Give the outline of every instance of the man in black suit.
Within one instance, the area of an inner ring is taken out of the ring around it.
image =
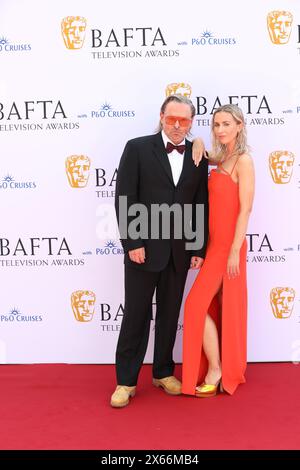
[[[147,349],[152,311],[152,299],[156,289],[156,302],[155,337],[153,367],[153,384],[164,389],[168,394],[175,395],[181,394],[181,383],[173,376],[174,370],[173,352],[181,303],[188,269],[199,269],[202,264],[205,253],[207,236],[207,159],[203,158],[198,168],[192,160],[192,143],[185,139],[191,128],[196,109],[190,100],[180,95],[170,95],[162,105],[160,115],[161,132],[157,134],[133,139],[126,144],[119,166],[116,187],[116,209],[122,243],[125,253],[125,308],[116,353],[117,387],[111,398],[111,406],[122,407],[129,403],[129,398],[135,395],[138,376]],[[186,233],[188,228],[195,233],[196,223],[195,210],[200,205],[204,209],[201,227],[197,226],[197,235],[202,235],[202,243],[192,251],[186,247],[191,240],[191,236]],[[181,211],[185,210],[183,205],[190,205],[194,212],[185,221]],[[152,211],[156,208],[171,209],[168,214],[162,210],[162,215],[154,220]],[[136,209],[139,216],[133,217]],[[176,205],[178,210],[171,211]],[[123,217],[126,206],[128,211]],[[180,227],[184,233],[180,234]]]

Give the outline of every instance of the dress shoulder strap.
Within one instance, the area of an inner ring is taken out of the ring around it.
[[[224,172],[230,176],[231,175],[223,166],[221,162],[218,163],[218,168],[222,170]]]
[[[230,173],[230,177],[231,176],[237,163],[239,159],[239,155],[238,158],[236,160]]]

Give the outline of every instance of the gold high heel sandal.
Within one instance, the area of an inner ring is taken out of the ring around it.
[[[222,384],[221,379],[215,384],[206,384],[204,381],[200,386],[196,387],[196,391],[195,395],[196,397],[205,398],[212,397],[217,395],[218,388],[220,387],[220,392],[223,392],[223,388]]]

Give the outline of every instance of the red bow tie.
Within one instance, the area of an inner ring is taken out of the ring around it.
[[[179,153],[183,154],[185,150],[185,145],[177,145],[177,146],[171,143],[172,142],[167,142],[166,150],[168,154],[169,153],[173,151],[173,150],[177,150]]]

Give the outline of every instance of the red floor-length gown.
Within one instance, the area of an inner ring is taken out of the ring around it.
[[[240,250],[240,275],[230,280],[227,274],[227,264],[229,252],[233,241],[239,209],[239,185],[233,181],[232,176],[233,169],[230,174],[220,166],[211,171],[208,185],[209,193],[209,238],[207,252],[205,260],[186,300],[184,316],[183,363],[182,393],[194,395],[196,386],[202,383],[207,372],[207,361],[203,348],[203,336],[205,317],[208,312],[216,323],[219,335],[222,370],[222,386],[229,394],[233,394],[239,384],[245,382],[244,374],[246,369],[247,339],[247,298],[246,275],[246,259],[247,247],[245,239]],[[215,293],[221,281],[223,286],[222,305],[219,305],[218,297]]]

